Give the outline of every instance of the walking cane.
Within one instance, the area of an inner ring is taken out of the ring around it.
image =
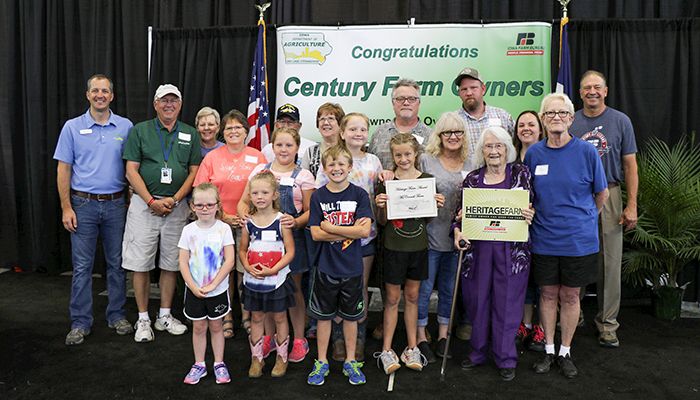
[[[448,324],[447,335],[445,349],[443,356],[440,374],[440,381],[444,383],[445,376],[445,372],[447,356],[449,349],[452,334],[453,320],[458,289],[459,278],[460,276],[464,250],[462,248],[467,247],[467,242],[464,240],[460,240],[459,243],[460,249],[458,263],[456,272],[453,292],[452,297],[450,316]]]

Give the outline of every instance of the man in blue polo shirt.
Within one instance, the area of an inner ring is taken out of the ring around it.
[[[84,337],[90,334],[93,322],[92,309],[92,274],[97,238],[101,234],[105,254],[108,297],[106,316],[109,327],[115,329],[118,335],[128,335],[134,330],[125,317],[125,272],[121,267],[121,247],[126,215],[124,192],[126,184],[122,151],[132,122],[111,112],[110,105],[114,97],[112,80],[102,74],[88,78],[86,96],[91,106],[85,113],[66,122],[60,134],[54,157],[58,161],[57,184],[62,210],[62,221],[64,228],[70,232],[73,270],[70,304],[71,329],[65,340],[66,345],[75,345],[83,343]]]

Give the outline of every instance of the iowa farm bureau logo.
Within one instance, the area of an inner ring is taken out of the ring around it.
[[[328,56],[333,50],[332,46],[326,41],[324,33],[298,32],[292,33],[283,33],[282,38],[282,43],[285,61],[286,64],[316,64],[320,65],[324,64]]]
[[[522,32],[517,34],[514,46],[507,47],[506,56],[540,56],[544,54],[544,47],[540,45],[536,45],[536,34],[533,32]]]

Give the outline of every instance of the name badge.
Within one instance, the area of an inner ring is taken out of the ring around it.
[[[261,232],[261,240],[264,241],[276,241],[277,239],[277,235],[276,231],[272,230],[265,230]]]
[[[541,176],[548,175],[548,165],[546,164],[544,165],[537,165],[535,169],[535,175],[537,176]]]
[[[501,120],[498,118],[489,118],[488,121],[488,126],[501,126],[502,124]]]
[[[358,204],[354,201],[339,201],[338,204],[339,202],[340,211],[345,212],[355,212],[357,205]]]
[[[172,182],[172,170],[171,168],[167,168],[163,167],[165,168],[161,168],[161,176],[160,183],[165,184],[171,184]]]
[[[246,157],[245,155],[245,162],[247,163],[251,163],[258,164],[258,158],[254,156],[251,156],[247,155]]]
[[[183,141],[190,142],[191,140],[191,134],[180,132],[178,134],[178,139]]]
[[[82,129],[78,132],[82,135],[92,134],[90,133],[92,133],[92,129]]]
[[[290,177],[282,177],[280,180],[280,185],[283,186],[293,186],[294,184],[294,179]]]
[[[424,141],[424,139],[423,137],[416,134],[412,134],[412,135],[420,145],[422,145]]]

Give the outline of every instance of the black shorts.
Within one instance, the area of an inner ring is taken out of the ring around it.
[[[202,320],[207,318],[213,320],[223,318],[230,310],[230,306],[228,290],[214,297],[199,298],[193,294],[189,288],[185,289],[183,314],[190,320]]]
[[[428,278],[428,249],[412,252],[395,251],[383,248],[383,277],[384,283],[399,285],[404,284],[407,279],[418,281],[424,280]]]
[[[562,285],[574,288],[580,288],[597,281],[598,261],[598,253],[574,257],[541,255],[532,253],[532,265],[535,283],[540,286],[551,285]]]
[[[362,318],[364,315],[365,306],[363,298],[363,279],[362,275],[348,278],[335,278],[328,275],[315,268],[314,274],[311,284],[311,292],[307,312],[309,316],[318,320],[332,320],[336,315],[348,321],[356,321]]]

